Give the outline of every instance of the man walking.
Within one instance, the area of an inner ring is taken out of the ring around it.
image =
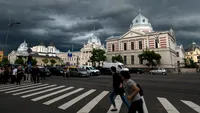
[[[39,83],[39,71],[37,67],[38,66],[34,66],[32,70],[32,76],[34,83]]]
[[[17,70],[17,78],[16,79],[17,85],[20,85],[22,77],[24,76],[24,73],[21,66],[19,66]]]
[[[120,96],[122,100],[126,105],[129,109],[130,106],[127,100],[124,95],[123,83],[122,79],[118,73],[117,72],[116,67],[111,67],[111,70],[113,74],[113,90],[111,94],[110,95],[110,100],[114,108],[110,110],[113,111],[117,111],[116,105],[114,100],[117,95],[121,95]]]
[[[11,82],[12,84],[15,83],[17,74],[17,67],[13,67],[15,68],[12,70]]]
[[[140,89],[138,88],[136,83],[132,80],[130,78],[130,73],[127,71],[121,71],[120,74],[122,78],[123,82],[123,84],[125,92],[127,98],[131,103],[131,105],[129,109],[128,113],[136,113],[137,110],[138,112],[139,113],[144,113],[143,108],[143,101],[139,93]]]

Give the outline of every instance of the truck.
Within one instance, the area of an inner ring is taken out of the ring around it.
[[[86,71],[87,69],[87,71],[90,75],[91,76],[96,76],[100,75],[100,71],[97,69],[91,66],[83,66],[82,69],[83,67]]]
[[[115,68],[116,66],[117,72],[119,72],[123,70],[125,71],[129,71],[129,69],[125,67],[123,63],[118,62],[112,63],[114,62],[105,62],[103,65],[102,73],[103,72],[105,74],[111,74],[111,73],[107,71],[110,71],[110,68],[114,66]]]

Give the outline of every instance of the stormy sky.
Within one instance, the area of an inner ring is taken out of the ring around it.
[[[0,48],[4,47],[8,23],[8,18],[11,18],[11,22],[21,22],[21,25],[16,25],[11,28],[8,39],[7,47],[7,51],[9,52],[14,49],[16,50],[20,43],[21,43],[26,39],[28,43],[32,46],[37,45],[42,41],[47,45],[52,41],[60,51],[66,51],[71,48],[72,43],[75,50],[79,50],[85,42],[86,44],[88,38],[95,29],[95,33],[101,40],[105,45],[105,39],[113,35],[121,35],[126,32],[127,32],[133,19],[138,13],[138,9],[140,8],[142,14],[147,17],[150,21],[155,31],[163,31],[168,30],[171,28],[175,30],[177,41],[178,44],[182,43],[186,49],[193,41],[200,44],[200,11],[199,7],[200,1],[198,0],[0,0]]]

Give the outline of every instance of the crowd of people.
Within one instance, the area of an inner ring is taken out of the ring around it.
[[[22,80],[23,81],[29,83],[33,82],[35,83],[39,83],[40,81],[40,77],[44,80],[46,76],[45,73],[45,72],[38,70],[40,69],[36,66],[13,66],[5,65],[5,66],[0,68],[0,84],[6,84],[8,83],[20,85]]]

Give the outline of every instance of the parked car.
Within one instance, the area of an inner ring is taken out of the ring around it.
[[[162,68],[157,68],[159,69],[154,69],[149,71],[149,72],[151,75],[156,74],[161,74],[166,75],[167,73],[166,69]]]
[[[89,77],[90,75],[89,74],[85,69],[81,68],[73,67],[75,68],[69,68],[69,75],[70,77],[74,76],[81,77]]]
[[[131,73],[135,73],[140,74],[144,73],[144,70],[139,68],[133,68],[129,69],[130,74]]]
[[[50,71],[52,75],[61,76],[65,76],[66,72],[67,73],[64,69],[56,67],[52,67],[51,66]]]
[[[44,72],[46,77],[49,77],[51,73],[47,68],[43,67],[38,67],[39,69],[40,74],[41,73]]]

